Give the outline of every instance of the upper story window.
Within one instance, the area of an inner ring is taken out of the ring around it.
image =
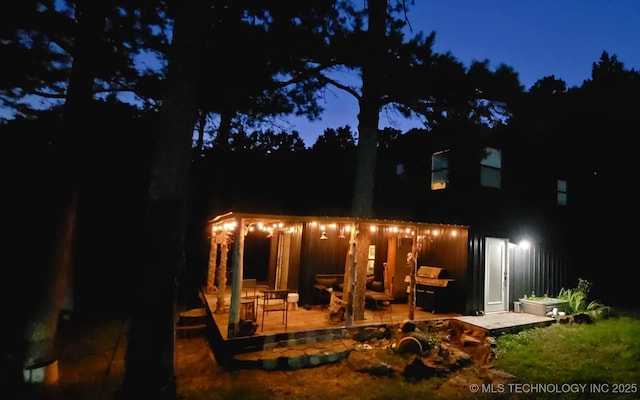
[[[449,178],[449,150],[444,150],[432,154],[431,176],[431,190],[440,190],[444,189],[448,186]]]
[[[501,150],[488,147],[484,149],[484,156],[481,161],[480,184],[485,187],[501,188]]]
[[[557,182],[557,204],[559,205],[563,205],[563,206],[567,205],[567,181],[562,179],[558,179]]]

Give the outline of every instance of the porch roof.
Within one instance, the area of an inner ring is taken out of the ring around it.
[[[301,223],[306,222],[311,223],[315,222],[325,224],[359,224],[359,223],[383,226],[412,227],[417,230],[423,229],[444,228],[451,228],[467,230],[469,226],[437,223],[399,220],[354,217],[342,216],[320,216],[298,215],[268,214],[257,213],[230,212],[216,216],[207,222],[214,228],[229,226],[239,219],[244,219],[246,225],[259,224],[268,224],[270,225],[282,223]]]

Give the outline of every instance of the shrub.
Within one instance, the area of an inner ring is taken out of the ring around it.
[[[604,306],[599,301],[592,301],[588,302],[588,295],[593,283],[581,278],[578,278],[578,284],[576,288],[570,289],[562,288],[557,297],[558,299],[568,301],[571,314],[588,311],[594,311]]]

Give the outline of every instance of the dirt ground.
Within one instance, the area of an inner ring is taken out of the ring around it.
[[[179,399],[324,399],[362,399],[365,392],[368,398],[403,399],[416,397],[432,398],[435,392],[452,395],[441,398],[476,398],[469,393],[468,383],[478,371],[470,367],[458,373],[459,387],[446,386],[443,378],[433,378],[420,382],[406,382],[401,376],[379,377],[355,371],[344,361],[333,364],[291,371],[275,371],[249,370],[227,371],[218,365],[204,336],[190,338],[176,337],[176,382]],[[8,399],[43,400],[71,399],[94,400],[108,400],[115,399],[124,374],[127,322],[119,319],[105,320],[77,318],[63,322],[59,328],[59,382],[53,385],[25,384]]]
[[[179,399],[323,399],[360,400],[364,398],[374,399],[441,398],[472,399],[479,398],[468,390],[469,382],[482,383],[484,372],[473,367],[469,367],[455,373],[454,377],[442,378],[434,378],[418,382],[408,382],[401,376],[375,376],[353,370],[346,361],[316,367],[290,371],[274,371],[252,370],[226,371],[217,365],[213,356],[206,345],[206,340],[202,338],[177,340],[177,356],[178,366],[176,373]]]

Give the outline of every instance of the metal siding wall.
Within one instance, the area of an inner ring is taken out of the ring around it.
[[[448,277],[454,279],[454,283],[451,288],[454,292],[453,297],[457,300],[452,309],[457,312],[464,313],[466,308],[466,300],[469,286],[467,266],[468,252],[467,246],[468,242],[468,234],[466,230],[458,229],[459,234],[455,237],[449,234],[444,234],[433,238],[425,237],[420,244],[420,249],[418,253],[418,267],[423,266],[434,266],[441,267],[445,269],[443,277]]]
[[[311,299],[311,288],[315,282],[314,279],[317,270],[314,254],[312,250],[312,240],[310,240],[311,234],[308,232],[309,228],[308,224],[304,223],[302,225],[300,237],[301,248],[300,252],[299,277],[299,304],[303,305],[309,303]]]
[[[510,253],[512,253],[509,274],[510,272],[510,301],[512,302],[523,296],[533,294],[554,296],[558,294],[561,288],[566,287],[567,283],[566,279],[569,266],[569,260],[566,253],[561,249],[546,247],[539,245],[533,245],[528,249],[522,249],[517,246],[510,246]]]
[[[522,249],[512,243],[509,247],[509,308],[513,310],[513,302],[525,295],[531,295],[532,291],[537,295],[547,295],[556,296],[561,288],[575,286],[576,282],[567,282],[567,277],[570,266],[570,261],[566,252],[560,248],[546,247],[542,245],[533,245],[528,249]],[[473,236],[469,241],[468,281],[469,285],[466,304],[467,312],[471,312],[475,310],[482,310],[484,306],[484,236]]]
[[[469,239],[468,243],[467,277],[467,291],[465,305],[465,314],[470,314],[477,310],[482,310],[484,302],[484,258],[485,250],[483,237],[475,235]]]

